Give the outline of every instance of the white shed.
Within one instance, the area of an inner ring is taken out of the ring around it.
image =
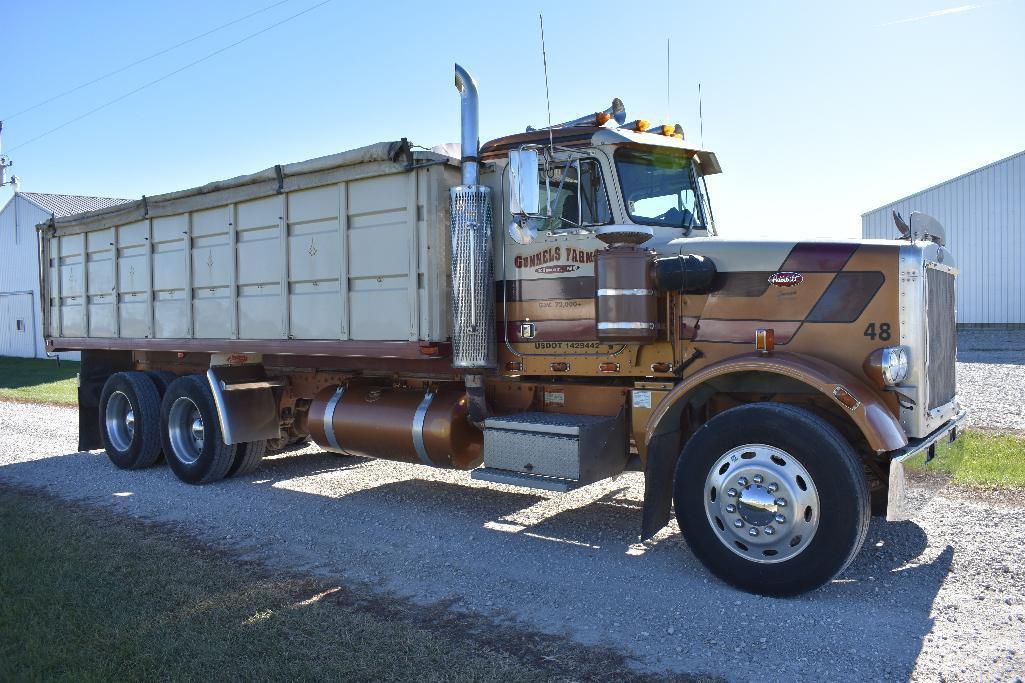
[[[46,357],[41,318],[37,226],[55,216],[59,217],[102,208],[129,201],[124,199],[21,192],[16,192],[0,211],[0,356]],[[61,353],[62,358],[77,359],[78,353]]]
[[[863,237],[889,239],[899,236],[891,216],[894,209],[907,220],[912,211],[920,211],[932,216],[945,226],[948,236],[947,244],[953,253],[961,270],[957,288],[957,323],[964,326],[1020,327],[1025,325],[1025,224],[1025,151],[1024,151],[862,214]]]

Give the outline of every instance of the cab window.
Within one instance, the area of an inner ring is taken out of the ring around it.
[[[546,231],[563,230],[571,231],[611,223],[611,215],[609,202],[599,163],[593,159],[551,161],[547,170],[543,167],[539,171],[542,213],[550,217],[542,220],[537,229]]]
[[[614,155],[628,213],[635,223],[686,229],[705,229],[705,220],[701,196],[692,157],[681,150],[619,148]]]

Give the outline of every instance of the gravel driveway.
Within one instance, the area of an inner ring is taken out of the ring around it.
[[[674,524],[645,545],[636,544],[643,484],[635,472],[561,496],[473,481],[467,474],[320,453],[315,447],[271,458],[252,476],[200,487],[181,484],[165,466],[137,472],[117,471],[102,453],[75,453],[77,415],[75,409],[0,403],[0,481],[45,489],[62,497],[89,501],[141,518],[176,523],[206,541],[242,550],[248,557],[428,603],[453,599],[456,606],[590,643],[621,648],[642,670],[702,673],[733,680],[834,678],[841,669],[847,679],[1012,679],[1025,675],[1025,526],[1017,522],[1025,509],[1025,495],[984,496],[950,487],[922,500],[914,521],[888,524],[874,520],[862,554],[840,579],[814,593],[791,599],[755,597],[727,587],[713,577],[691,556]],[[1002,337],[989,333],[968,334],[960,340],[959,386],[976,426],[1025,430],[1025,334]]]

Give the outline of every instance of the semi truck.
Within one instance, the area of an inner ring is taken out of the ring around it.
[[[650,539],[675,518],[691,550],[717,577],[751,592],[782,596],[814,589],[841,573],[861,549],[872,513],[907,518],[907,459],[929,457],[964,417],[955,389],[955,261],[937,221],[916,212],[890,241],[789,239],[781,222],[776,240],[728,239],[717,235],[706,179],[722,170],[715,154],[692,144],[675,124],[628,118],[622,101],[578,119],[479,143],[478,92],[474,78],[456,64],[462,142],[427,149],[402,138],[40,224],[44,330],[50,351],[80,350],[79,448],[104,449],[115,466],[133,471],[162,460],[185,483],[206,484],[252,472],[268,451],[308,438],[329,452],[465,470],[476,480],[562,492],[632,471],[644,473],[639,539]]]

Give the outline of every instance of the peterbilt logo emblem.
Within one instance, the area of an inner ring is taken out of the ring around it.
[[[770,284],[779,287],[791,287],[799,285],[804,279],[802,273],[792,272],[777,272],[770,276],[768,280]]]

